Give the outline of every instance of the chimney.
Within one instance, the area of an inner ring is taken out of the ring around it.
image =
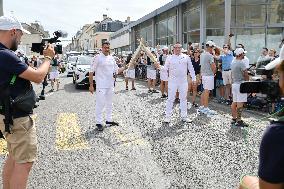
[[[107,15],[105,14],[103,14],[103,19],[104,21],[107,17]]]
[[[127,19],[127,23],[130,23],[130,16],[128,16]]]

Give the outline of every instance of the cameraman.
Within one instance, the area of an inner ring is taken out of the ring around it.
[[[10,92],[8,97],[14,99],[18,96],[21,95],[31,88],[31,82],[40,83],[44,79],[50,65],[50,61],[54,56],[55,53],[53,47],[49,46],[43,53],[45,57],[45,60],[37,70],[30,67],[19,59],[13,51],[16,51],[20,43],[23,32],[30,34],[28,31],[24,30],[19,21],[13,17],[1,16],[0,21],[0,86],[7,86]],[[13,124],[10,125],[10,133],[6,131],[4,122],[6,111],[0,108],[0,129],[4,136],[7,142],[7,146],[9,154],[5,163],[2,174],[3,186],[4,189],[22,189],[26,188],[29,173],[33,164],[36,159],[37,147],[37,138],[34,123],[30,116],[33,112],[26,113],[12,107],[12,111],[11,113]],[[17,76],[14,85],[9,85],[10,81],[13,76]],[[0,105],[3,109],[3,99],[0,99]],[[0,89],[0,94],[4,90]]]
[[[241,184],[240,189],[284,189],[284,150],[283,146],[284,142],[284,111],[282,110],[279,114],[280,117],[278,121],[272,122],[265,132],[262,139],[260,149],[259,160],[260,160],[259,164],[259,168],[258,172],[259,178],[251,176],[245,176],[242,180]],[[277,67],[279,78],[279,86],[282,92],[282,96],[284,93],[284,46],[283,46],[280,53],[280,57],[269,64],[265,68],[268,70]]]

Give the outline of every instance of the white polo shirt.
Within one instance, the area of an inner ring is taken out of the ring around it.
[[[106,56],[102,53],[101,53],[94,58],[90,68],[90,72],[94,72],[95,74],[96,88],[98,89],[109,88],[113,88],[114,86],[114,79],[113,75],[118,73],[118,66],[116,63],[115,59],[110,55]]]
[[[187,74],[189,70],[191,77],[193,81],[196,81],[196,77],[195,73],[191,60],[188,55],[183,54],[179,54],[181,55],[172,55],[167,58],[164,66],[167,71],[169,71],[169,83],[170,81],[179,82],[187,82]]]

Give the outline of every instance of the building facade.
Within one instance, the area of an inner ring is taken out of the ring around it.
[[[18,51],[19,50],[27,56],[29,56],[37,54],[37,53],[31,51],[32,45],[32,43],[41,43],[42,39],[44,38],[48,38],[49,36],[49,32],[44,30],[43,26],[38,23],[33,23],[29,24],[25,23],[22,23],[23,28],[24,28],[30,32],[32,34],[26,34],[24,33],[21,39],[21,43],[18,47]]]
[[[279,52],[279,45],[280,41],[284,36],[284,0],[174,0],[167,4],[141,18],[135,22],[130,24],[128,30],[130,30],[130,39],[129,44],[122,43],[121,47],[129,45],[133,51],[139,46],[139,39],[143,37],[149,46],[164,45],[170,46],[179,41],[185,49],[188,42],[194,42],[202,44],[208,40],[213,40],[217,45],[221,46],[228,41],[228,37],[230,33],[234,34],[231,43],[233,48],[240,43],[244,44],[251,62],[255,62],[260,54],[262,48],[266,47],[270,49],[273,48]],[[122,28],[121,33],[126,32]],[[117,32],[116,36],[121,36]],[[115,40],[115,35],[112,39]]]
[[[110,41],[110,36],[115,32],[126,26],[130,23],[130,18],[129,16],[125,22],[124,22],[117,20],[113,20],[106,15],[104,13],[102,21],[96,21],[92,24],[87,24],[83,26],[81,30],[77,32],[77,33],[72,39],[72,43],[67,46],[67,50],[83,51],[94,50],[102,48],[102,43],[105,41]]]
[[[131,39],[131,29],[128,27],[130,26],[127,26],[121,29],[116,32],[115,32],[110,36],[110,40],[111,48],[116,54],[120,55],[124,55],[130,51],[131,49],[130,41]]]

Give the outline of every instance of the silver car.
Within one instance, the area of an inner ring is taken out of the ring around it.
[[[89,86],[89,74],[90,68],[92,61],[93,57],[84,55],[80,55],[82,56],[78,56],[76,63],[74,67],[73,80],[74,85],[75,83],[75,88],[78,89],[80,85],[81,86]],[[95,82],[94,80],[94,84],[95,86]]]
[[[69,58],[68,56],[67,65],[67,77],[73,77],[74,69],[74,67],[76,63],[78,56],[70,56]]]

